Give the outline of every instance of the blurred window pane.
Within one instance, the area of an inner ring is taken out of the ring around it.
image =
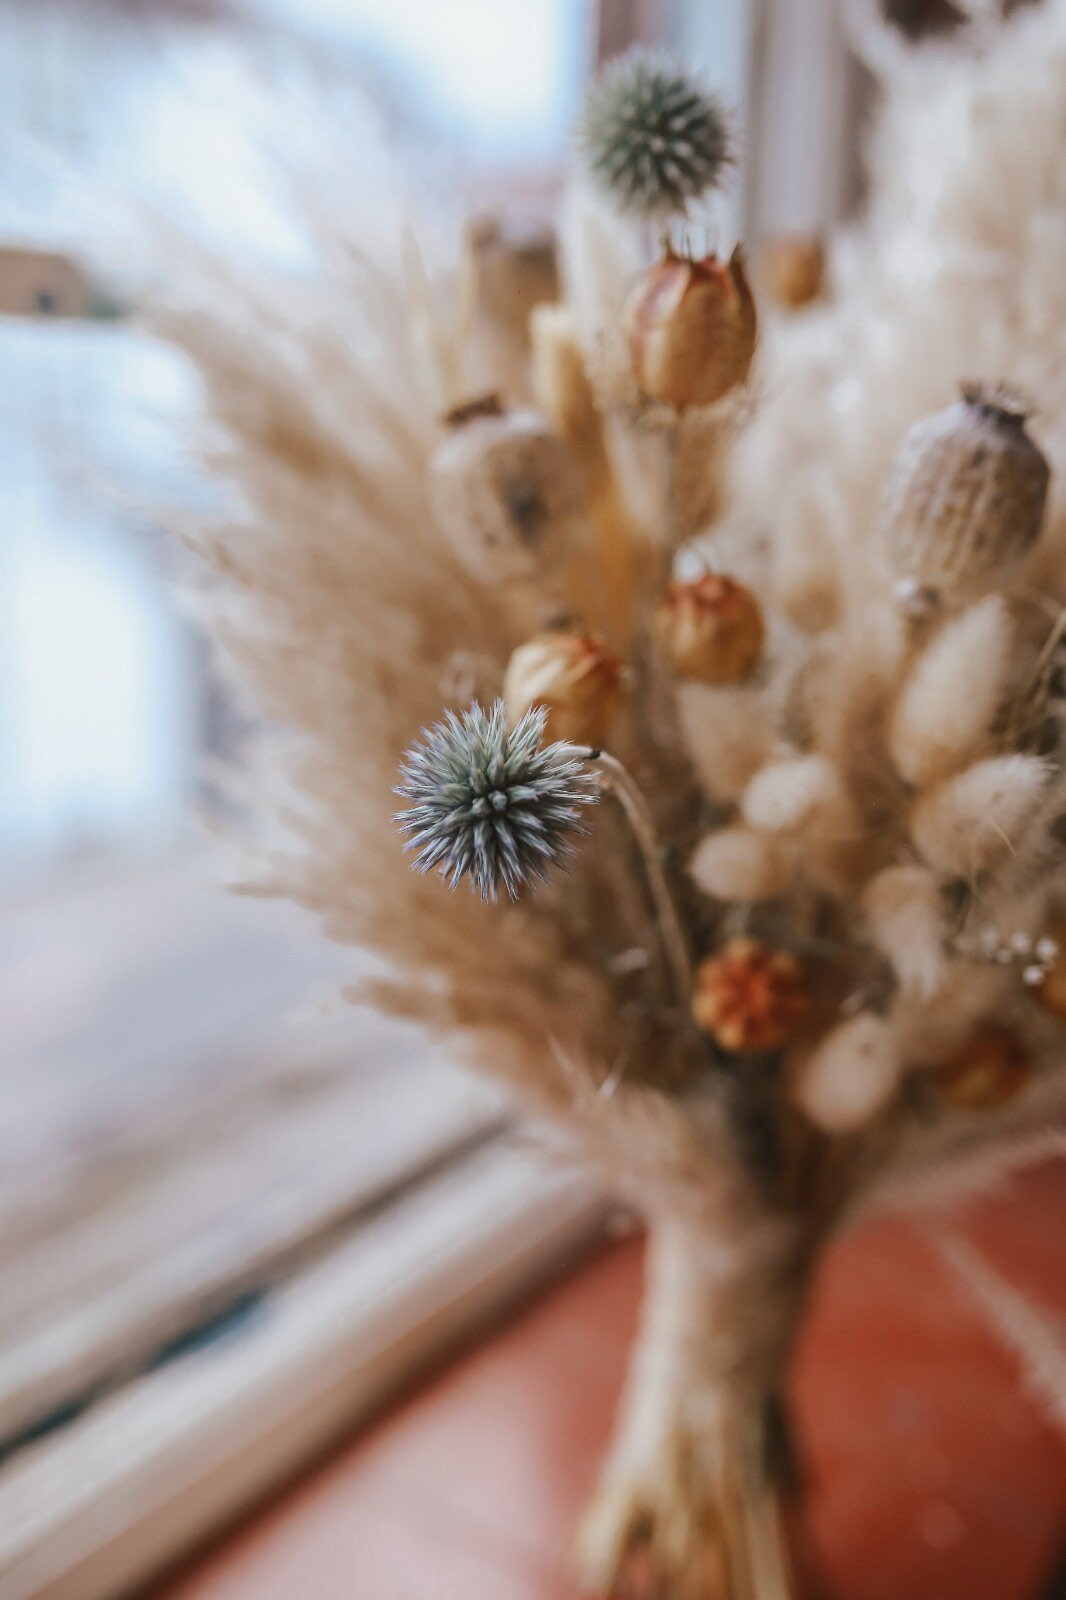
[[[493,1137],[502,1124],[496,1099],[470,1085],[411,1032],[346,1007],[326,1020],[305,1014],[317,991],[339,992],[366,959],[328,948],[295,910],[223,899],[192,839],[204,755],[224,750],[235,717],[173,595],[174,556],[152,509],[204,494],[182,462],[180,440],[197,407],[197,383],[174,356],[142,339],[74,263],[79,207],[129,192],[213,244],[307,269],[259,145],[270,97],[262,92],[271,72],[323,70],[371,102],[390,143],[440,165],[467,191],[538,196],[555,185],[590,47],[592,7],[578,0],[365,3],[361,0],[10,0],[0,8],[0,886],[0,1002],[6,1029],[0,1067],[0,1459],[0,1508],[24,1456],[130,1376],[265,1294],[326,1240],[423,1176]]]

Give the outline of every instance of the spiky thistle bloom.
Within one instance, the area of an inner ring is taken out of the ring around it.
[[[578,129],[579,145],[589,171],[622,210],[653,216],[682,210],[719,183],[732,159],[732,139],[728,115],[718,97],[692,73],[644,51],[634,51],[612,64],[589,90]]]
[[[476,702],[461,714],[450,712],[424,734],[405,756],[397,793],[414,803],[397,817],[411,848],[419,851],[415,865],[424,872],[436,867],[452,889],[467,874],[484,899],[495,899],[501,883],[513,900],[525,883],[544,881],[550,869],[570,856],[572,835],[581,831],[581,808],[597,800],[600,782],[579,748],[564,742],[541,745],[548,712],[535,706],[509,729],[502,699],[487,712]]]

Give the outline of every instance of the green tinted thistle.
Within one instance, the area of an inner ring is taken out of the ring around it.
[[[621,209],[650,216],[681,210],[718,184],[732,158],[732,139],[728,117],[718,97],[689,72],[644,51],[634,51],[612,64],[589,90],[577,132],[587,169]]]
[[[449,712],[406,753],[397,792],[413,804],[397,816],[410,848],[418,851],[415,864],[423,873],[436,867],[451,889],[466,875],[485,899],[495,899],[501,883],[513,900],[524,885],[542,880],[572,853],[571,836],[581,831],[581,808],[596,801],[600,786],[596,773],[586,765],[588,753],[568,743],[541,744],[547,713],[542,707],[531,708],[510,730],[501,700],[487,713],[476,702],[461,714]]]

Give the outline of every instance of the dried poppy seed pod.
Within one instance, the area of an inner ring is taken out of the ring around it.
[[[809,997],[803,969],[793,955],[748,938],[730,940],[721,951],[703,961],[697,970],[691,1010],[697,1026],[712,1037],[723,1049],[733,1053],[765,1052],[779,1049],[788,1041],[809,1010]]]
[[[546,737],[550,740],[592,745],[600,744],[606,735],[620,697],[621,664],[599,638],[559,633],[542,635],[517,648],[511,657],[504,680],[504,698],[509,721],[513,724],[533,706],[543,706],[548,712]]]
[[[921,591],[947,592],[954,598],[973,598],[1001,586],[1014,572],[1039,536],[1049,480],[1048,462],[1025,430],[1026,409],[1008,390],[974,384],[964,386],[960,402],[916,423],[906,435],[887,478],[882,517],[882,534],[890,560],[898,576]]]
[[[1029,1050],[1016,1035],[1004,1029],[990,1029],[977,1035],[950,1061],[936,1070],[936,1078],[943,1097],[950,1105],[961,1110],[994,1110],[1007,1102],[1024,1088],[1032,1075],[1032,1064]]]
[[[668,251],[662,260],[652,267],[630,297],[623,315],[634,373],[645,395],[677,410],[714,403],[747,378],[755,348],[757,329],[755,305],[738,245],[727,264],[713,255],[694,262]]]
[[[724,575],[708,574],[692,582],[671,582],[654,618],[656,638],[675,675],[707,684],[723,685],[738,682],[750,673],[762,654],[765,636],[763,614],[756,596],[744,585]]]
[[[496,397],[490,396],[457,409],[445,419],[449,431],[430,463],[434,505],[442,530],[465,569],[485,582],[507,584],[533,581],[557,573],[566,557],[582,543],[585,531],[585,484],[574,454],[538,413],[528,410],[504,411]]]

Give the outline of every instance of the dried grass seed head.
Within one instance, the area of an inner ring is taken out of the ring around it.
[[[467,875],[484,899],[496,899],[501,884],[513,900],[525,885],[544,881],[552,867],[562,864],[571,854],[573,835],[584,831],[580,822],[582,808],[598,799],[598,778],[585,764],[585,752],[567,743],[542,744],[547,713],[534,707],[510,729],[502,700],[486,712],[477,702],[461,713],[449,712],[411,747],[402,765],[398,793],[413,804],[396,817],[422,873],[436,868],[452,889]]]
[[[586,168],[621,210],[650,217],[681,211],[719,184],[733,159],[733,139],[728,115],[718,96],[690,71],[648,52],[636,49],[610,65],[588,91],[578,130],[579,145]]]

